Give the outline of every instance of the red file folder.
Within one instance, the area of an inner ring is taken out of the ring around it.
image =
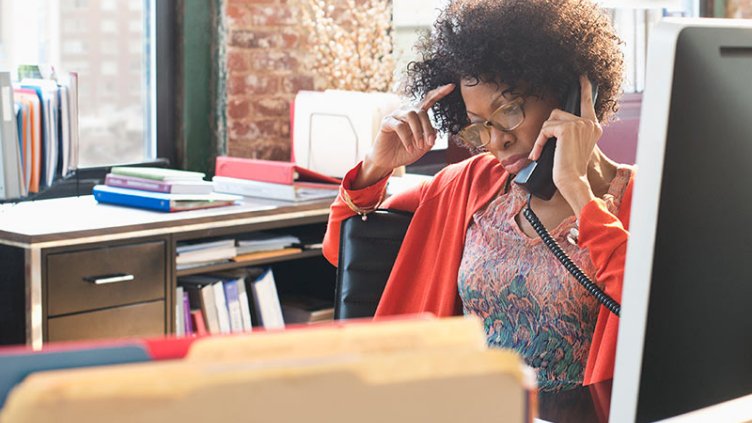
[[[216,163],[215,175],[220,176],[274,183],[291,185],[295,183],[306,182],[335,184],[337,185],[341,183],[340,179],[324,175],[299,166],[294,163],[268,160],[239,158],[226,156],[217,156]]]

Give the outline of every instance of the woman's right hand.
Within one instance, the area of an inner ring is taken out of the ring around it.
[[[361,171],[353,184],[353,189],[360,189],[375,183],[391,173],[396,168],[414,163],[433,148],[436,138],[436,129],[432,126],[427,112],[440,100],[452,92],[455,88],[455,84],[447,84],[430,91],[417,108],[397,110],[384,118],[372,149],[365,157]]]

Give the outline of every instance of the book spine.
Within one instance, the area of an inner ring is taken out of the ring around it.
[[[169,184],[155,180],[151,180],[139,178],[135,178],[110,174],[107,174],[105,181],[105,185],[116,187],[118,187],[150,191],[156,192],[169,193],[171,192],[171,187]]]
[[[223,282],[230,320],[231,332],[236,333],[243,332],[243,328],[242,313],[240,307],[238,287],[238,280],[228,280]]]
[[[47,180],[46,183],[48,187],[52,186],[58,174],[59,145],[58,134],[58,122],[59,116],[57,110],[57,97],[56,92],[52,92],[49,90],[44,91],[46,96],[45,100],[49,118],[47,130],[48,130],[49,147]]]
[[[224,334],[231,333],[229,311],[227,305],[227,301],[224,292],[223,283],[218,282],[213,284],[215,304],[217,310],[220,332]]]
[[[117,192],[114,192],[103,190],[95,186],[92,192],[95,198],[98,202],[118,205],[128,206],[146,209],[169,212],[170,210],[170,201],[162,199],[145,197]]]
[[[148,167],[139,167],[117,166],[110,169],[110,173],[119,175],[139,178],[162,181],[184,181],[203,180],[205,173],[190,171],[162,168]]]
[[[180,337],[185,335],[184,306],[183,297],[184,291],[182,286],[177,286],[175,294],[176,294],[175,315],[175,330],[176,336]]]
[[[216,170],[215,175],[243,179],[283,184],[292,184],[295,179],[295,171],[293,163],[267,160],[245,159],[222,156],[216,158]]]
[[[189,297],[188,292],[184,292],[182,299],[183,303],[183,307],[184,327],[186,335],[192,335],[195,333],[191,316],[191,310]]]
[[[193,326],[195,330],[195,334],[198,336],[204,336],[208,334],[208,332],[202,310],[193,310],[189,313],[191,314]]]
[[[238,279],[238,296],[240,304],[243,321],[243,329],[246,331],[252,331],[252,319],[251,315],[250,304],[248,294],[246,287],[245,278]]]
[[[272,270],[268,269],[263,275],[252,284],[255,305],[261,317],[261,324],[267,329],[277,329],[284,328],[284,321],[273,275]]]
[[[218,314],[214,297],[214,290],[213,286],[209,284],[201,288],[201,301],[205,322],[209,333],[214,334],[220,334],[221,332],[219,325],[219,321]]]

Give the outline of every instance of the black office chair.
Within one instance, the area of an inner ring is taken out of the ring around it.
[[[374,316],[375,312],[406,232],[412,218],[412,213],[396,210],[377,210],[367,215],[365,222],[359,214],[342,222],[340,232],[340,241],[335,298],[335,319],[342,319]]]

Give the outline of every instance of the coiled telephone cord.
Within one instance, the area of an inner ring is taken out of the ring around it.
[[[531,194],[528,195],[527,205],[523,211],[523,215],[528,221],[544,243],[556,257],[584,288],[598,300],[604,306],[618,317],[620,314],[620,304],[602,290],[589,279],[584,273],[568,256],[561,248],[557,241],[548,232],[530,206]]]

